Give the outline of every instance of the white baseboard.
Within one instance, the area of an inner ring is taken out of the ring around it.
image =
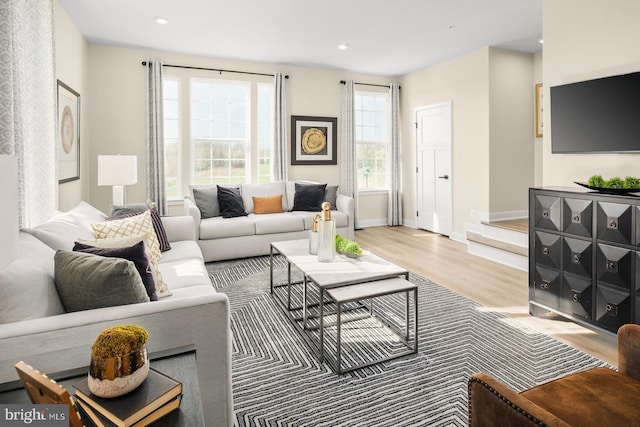
[[[359,228],[363,228],[381,226],[386,226],[387,224],[387,218],[381,218],[377,219],[371,219],[362,221],[362,220],[358,221],[358,226]]]
[[[417,224],[415,219],[411,219],[403,218],[403,225],[409,227],[409,228],[418,229]]]
[[[452,240],[460,243],[467,244],[468,242],[466,238],[466,232],[464,233],[460,233],[454,232],[448,237]]]
[[[528,257],[523,256],[488,246],[475,243],[476,242],[468,242],[468,253],[477,256],[523,271],[528,271]]]

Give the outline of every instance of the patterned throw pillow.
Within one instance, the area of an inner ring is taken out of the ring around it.
[[[276,195],[278,196],[262,197],[252,197],[253,202],[254,206],[254,210],[255,214],[281,213],[283,212],[282,203],[282,195]]]
[[[108,221],[139,215],[147,210],[151,210],[151,217],[154,229],[156,233],[159,243],[161,252],[165,252],[171,249],[170,243],[160,215],[155,206],[151,203],[140,203],[138,204],[134,204],[122,206],[113,206],[112,208],[111,217],[107,218]]]
[[[160,298],[171,294],[166,283],[162,278],[158,265],[161,254],[158,240],[152,223],[150,211],[146,211],[142,214],[128,218],[91,224],[96,239],[104,239],[126,237],[140,235],[145,236],[145,249],[152,268],[157,292]],[[99,246],[92,243],[90,243],[95,246]]]

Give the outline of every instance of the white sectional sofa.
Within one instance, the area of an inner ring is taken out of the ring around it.
[[[319,211],[294,211],[294,207],[296,182],[300,184],[318,184],[307,181],[283,181],[264,184],[246,184],[238,185],[247,215],[233,218],[225,218],[219,215],[204,218],[194,199],[193,189],[204,189],[216,187],[203,185],[192,187],[190,195],[184,199],[185,213],[194,219],[196,237],[206,262],[270,254],[270,242],[307,238],[313,223],[313,217]],[[332,217],[336,222],[337,233],[349,239],[354,239],[354,202],[352,198],[337,193],[332,209]],[[253,197],[262,197],[282,195],[282,213],[256,214],[254,209]]]
[[[229,304],[226,295],[215,292],[208,276],[200,249],[195,240],[193,219],[189,216],[161,218],[172,248],[163,254],[158,265],[172,295],[155,301],[93,309],[66,313],[57,292],[54,280],[54,254],[57,249],[71,250],[76,239],[93,239],[90,223],[105,221],[105,215],[91,206],[82,202],[69,212],[57,214],[48,222],[26,232],[19,232],[19,258],[0,272],[0,390],[6,390],[20,386],[13,364],[22,360],[43,372],[58,377],[85,372],[89,364],[91,345],[100,332],[110,326],[128,323],[138,324],[147,329],[150,335],[148,347],[151,357],[175,354],[195,349],[201,399],[206,424],[213,426],[232,426],[234,421],[231,375],[231,338]]]

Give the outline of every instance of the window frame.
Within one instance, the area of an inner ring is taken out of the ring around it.
[[[390,168],[391,132],[391,115],[390,104],[391,100],[389,92],[382,89],[380,91],[372,90],[355,90],[354,97],[354,113],[357,114],[357,111],[364,111],[362,110],[356,110],[357,103],[355,97],[360,96],[366,96],[383,97],[386,99],[385,118],[385,142],[367,141],[359,141],[357,138],[357,125],[355,130],[356,138],[356,163],[359,163],[359,159],[357,155],[358,149],[361,144],[377,144],[385,146],[385,187],[362,188],[358,185],[358,193],[364,195],[387,194],[389,190],[390,180],[389,174]],[[357,119],[353,121],[357,124]]]

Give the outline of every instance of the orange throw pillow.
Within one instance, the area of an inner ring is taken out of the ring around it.
[[[283,213],[282,204],[282,194],[277,196],[263,197],[252,197],[254,205],[254,210],[255,214]]]

